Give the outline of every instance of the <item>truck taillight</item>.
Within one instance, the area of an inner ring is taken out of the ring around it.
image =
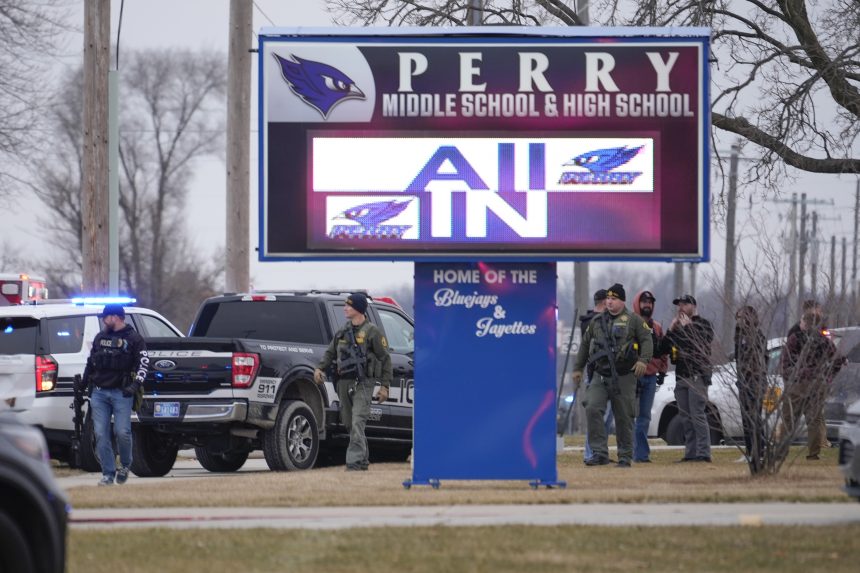
[[[251,386],[259,369],[260,359],[258,354],[248,353],[233,353],[232,358],[232,386],[236,388],[247,388]]]
[[[36,392],[45,392],[54,390],[56,386],[58,367],[57,363],[53,357],[49,355],[36,355],[35,360]]]

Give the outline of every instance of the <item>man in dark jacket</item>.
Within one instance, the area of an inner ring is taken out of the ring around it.
[[[651,421],[651,414],[657,385],[661,385],[666,374],[668,366],[666,356],[655,354],[648,365],[644,375],[637,382],[638,411],[634,424],[634,438],[633,461],[640,463],[650,463],[650,446],[648,442],[648,432]],[[663,335],[662,325],[653,319],[654,306],[656,299],[651,291],[643,290],[634,297],[633,304],[633,311],[644,319],[650,329],[654,348],[658,348],[659,342]]]
[[[92,388],[90,403],[92,410],[96,442],[96,453],[102,468],[103,475],[98,485],[107,486],[115,483],[122,484],[127,481],[132,458],[131,414],[134,396],[143,383],[148,370],[149,360],[144,340],[131,326],[126,324],[124,308],[116,303],[105,306],[100,316],[103,321],[103,330],[95,337],[82,379]],[[113,418],[114,435],[119,453],[121,466],[118,470],[111,440],[111,418]]]
[[[834,344],[825,333],[822,322],[822,317],[812,309],[803,314],[798,330],[792,329],[781,356],[780,370],[785,390],[785,398],[782,405],[782,417],[789,440],[784,440],[786,447],[796,430],[801,413],[805,417],[807,424],[807,460],[818,460],[823,440],[822,432],[825,427],[823,421],[823,409],[830,382],[841,368],[843,361],[838,355]],[[789,449],[785,447],[781,455],[787,455]]]
[[[676,384],[674,392],[685,437],[685,455],[681,462],[711,462],[709,421],[707,416],[708,390],[711,379],[711,346],[714,336],[713,328],[710,322],[697,314],[697,301],[691,294],[685,294],[673,300],[673,304],[678,306],[678,313],[671,323],[669,329],[660,344],[660,354],[670,354],[670,358],[676,366]]]

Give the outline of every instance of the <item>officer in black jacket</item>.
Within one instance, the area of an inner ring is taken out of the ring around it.
[[[98,485],[108,486],[114,483],[122,484],[127,481],[132,455],[131,413],[135,394],[142,385],[148,371],[149,361],[144,340],[131,326],[126,324],[124,308],[116,303],[105,306],[100,316],[103,321],[103,330],[95,337],[83,376],[85,383],[93,389],[90,400],[96,438],[96,452],[102,468],[103,476]],[[117,469],[111,438],[110,426],[112,416],[114,423],[114,433],[122,467]]]

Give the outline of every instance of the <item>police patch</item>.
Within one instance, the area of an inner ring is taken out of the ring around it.
[[[365,336],[364,332],[359,332],[356,336],[356,343],[359,344],[364,344],[365,340]]]
[[[381,337],[381,342],[384,348],[388,348],[387,338],[384,336]]]

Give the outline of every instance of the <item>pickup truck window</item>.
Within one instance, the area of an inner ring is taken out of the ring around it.
[[[317,309],[312,301],[256,301],[252,302],[234,301],[207,304],[203,311],[191,335],[212,338],[243,338],[324,345],[325,343]]]
[[[136,314],[136,320],[140,321],[144,326],[146,333],[149,337],[178,337],[177,333],[172,330],[169,326],[156,317],[143,314]]]
[[[379,313],[383,328],[388,340],[390,351],[401,354],[408,354],[414,352],[414,327],[402,316],[394,312],[381,309],[377,309]]]

